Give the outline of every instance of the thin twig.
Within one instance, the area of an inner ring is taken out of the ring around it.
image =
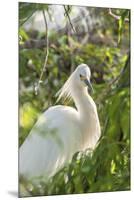
[[[67,10],[65,6],[64,7],[64,8],[66,15],[67,16],[72,29],[74,32],[75,33],[77,33],[72,23],[69,15]]]
[[[45,11],[44,10],[42,11],[43,15],[46,29],[46,55],[43,68],[42,69],[39,79],[39,80],[36,87],[35,88],[35,94],[37,95],[40,84],[42,81],[43,74],[45,70],[47,63],[49,52],[49,46],[48,31],[48,26],[46,18]]]
[[[111,8],[109,8],[109,12],[108,10],[109,15],[113,17],[114,19],[119,20],[120,20],[121,16],[117,15],[112,12]],[[125,18],[125,20],[124,18],[125,22],[129,22],[129,18]]]
[[[43,12],[43,14],[46,28],[46,55],[44,64],[40,77],[39,81],[41,81],[43,74],[43,73],[45,70],[48,58],[49,52],[49,46],[48,33],[48,27],[46,18],[44,9]]]

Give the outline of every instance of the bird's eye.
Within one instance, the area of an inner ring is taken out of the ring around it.
[[[80,80],[82,80],[82,81],[86,79],[86,77],[84,75],[80,74],[79,77],[80,75]]]

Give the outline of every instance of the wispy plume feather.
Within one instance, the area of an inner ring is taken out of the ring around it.
[[[72,73],[72,74],[65,83],[61,89],[57,92],[55,96],[58,97],[56,103],[60,100],[62,99],[63,102],[67,102],[66,101],[68,102],[72,100],[72,93],[73,79],[74,73]]]

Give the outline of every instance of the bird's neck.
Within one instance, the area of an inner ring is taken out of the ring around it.
[[[85,149],[91,147],[89,148],[94,148],[95,145],[98,139],[98,135],[100,135],[100,128],[98,116],[96,107],[95,103],[90,95],[88,94],[87,89],[88,88],[84,88],[84,90],[79,90],[75,89],[75,91],[73,97],[75,104],[77,108],[79,120],[81,131],[83,135],[82,138],[82,143],[83,147],[81,148]]]
[[[73,97],[75,104],[77,108],[77,110],[79,114],[82,118],[83,119],[87,118],[87,116],[88,118],[90,114],[91,116],[93,112],[96,112],[96,106],[92,98],[88,93],[87,88],[82,88],[82,90],[76,89],[75,90]]]

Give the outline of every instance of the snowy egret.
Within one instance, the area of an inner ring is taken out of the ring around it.
[[[70,161],[74,153],[78,151],[82,151],[88,148],[94,148],[100,136],[100,125],[97,111],[95,103],[91,97],[88,93],[88,88],[92,89],[90,81],[91,72],[89,67],[85,64],[80,64],[75,70],[68,79],[58,93],[58,101],[62,98],[72,98],[75,104],[76,109],[72,107],[60,105],[55,106],[51,107],[42,114],[37,121],[26,139],[20,148],[19,155],[19,171],[22,176],[30,180],[34,178],[43,177],[47,180],[51,177],[60,169]]]

